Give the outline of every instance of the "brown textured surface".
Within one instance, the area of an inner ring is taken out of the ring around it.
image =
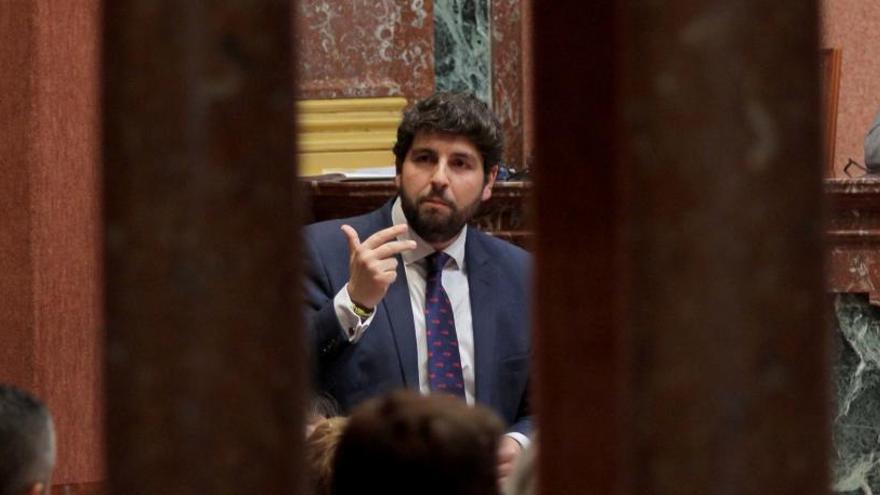
[[[830,442],[829,349],[831,331],[826,325],[823,268],[822,208],[817,5],[813,0],[788,0],[771,3],[749,0],[727,9],[712,1],[697,0],[671,11],[646,5],[633,8],[626,26],[632,34],[625,82],[627,139],[624,144],[627,160],[632,160],[631,259],[629,265],[632,287],[639,294],[629,316],[635,345],[633,382],[639,385],[633,411],[637,434],[634,462],[647,469],[634,486],[638,493],[706,493],[719,486],[738,494],[824,494],[828,491]]]
[[[616,177],[617,152],[613,146],[616,115],[614,88],[615,49],[607,41],[613,38],[613,1],[583,2],[572,0],[555,3],[552,9],[534,8],[534,59],[536,164],[534,181],[535,240],[534,341],[537,409],[536,418],[542,444],[551,446],[539,452],[539,493],[566,495],[630,493],[620,483],[632,474],[624,456],[630,440],[625,436],[627,407],[618,400],[632,391],[624,386],[627,371],[625,337],[616,305],[622,288],[617,281],[617,224],[623,219]],[[583,320],[572,316],[571,308],[586,316]]]
[[[829,330],[825,325],[823,292],[816,5],[811,1],[793,0],[772,3],[750,0],[733,4],[696,0],[677,3],[561,2],[535,12],[538,159],[536,179],[537,370],[540,440],[551,446],[540,459],[541,493],[666,494],[697,493],[780,494],[825,494],[829,488]]]
[[[64,2],[38,1],[38,77],[35,83],[40,100],[37,112],[39,121],[37,159],[41,166],[31,170],[32,206],[38,214],[34,219],[32,253],[39,264],[35,269],[34,286],[38,353],[35,357],[37,388],[44,391],[57,423],[59,464],[53,480],[60,483],[96,481],[103,478],[103,393],[101,375],[103,333],[101,311],[99,228],[98,80],[99,76],[99,2],[95,0],[71,0]]]
[[[305,365],[299,317],[298,225],[294,163],[290,12],[287,0],[231,0],[223,2],[179,2],[175,0],[115,0],[104,5],[104,119],[107,364],[108,492],[116,494],[267,494],[298,493],[301,487],[302,401]]]
[[[872,304],[880,305],[880,178],[850,180],[838,179],[826,181],[826,190],[830,200],[831,210],[829,221],[828,238],[830,246],[829,281],[829,291],[837,293],[867,293]]]
[[[0,80],[0,131],[0,233],[0,323],[4,343],[0,347],[0,381],[12,383],[31,390],[34,386],[35,324],[33,288],[34,260],[31,251],[31,227],[33,220],[30,204],[30,169],[37,166],[35,135],[37,120],[34,110],[37,104],[37,96],[29,83],[34,72],[36,6],[31,2],[8,2],[0,11]]]
[[[97,160],[98,0],[49,1],[31,2],[6,2],[0,12],[0,66],[0,113],[4,116],[0,139],[2,170],[0,207],[4,234],[0,243],[0,302],[4,338],[0,358],[4,364],[0,381],[11,381],[42,396],[54,414],[58,438],[58,463],[54,478],[56,483],[87,482],[102,479],[100,347],[102,337],[100,311],[98,232]]]
[[[500,119],[504,128],[505,138],[505,161],[509,167],[521,169],[523,164],[523,128],[522,23],[520,0],[491,0],[491,50],[492,58],[491,71],[493,109]]]
[[[836,174],[834,168],[835,158],[835,151],[837,132],[837,121],[839,100],[840,72],[842,64],[842,50],[838,48],[822,48],[820,52],[820,69],[822,85],[822,95],[821,107],[823,123],[823,133],[822,137],[823,149],[823,161],[826,177],[832,177]]]
[[[297,68],[299,75],[297,97],[302,99],[401,96],[411,100],[426,97],[434,91],[433,12],[433,0],[422,0],[415,2],[402,2],[395,0],[358,0],[342,2],[327,0],[305,0],[295,3],[297,16],[296,41],[299,58]]]
[[[880,31],[876,28],[880,15],[880,2],[860,0],[822,0],[822,47],[842,48],[842,63],[834,167],[836,177],[846,177],[842,170],[850,158],[864,165],[864,138],[870,125],[880,109]]]

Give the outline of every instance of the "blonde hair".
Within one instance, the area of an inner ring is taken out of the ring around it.
[[[311,434],[307,437],[305,450],[306,466],[310,480],[314,488],[315,495],[330,495],[333,475],[333,466],[337,447],[349,420],[344,417],[332,417],[319,422]]]

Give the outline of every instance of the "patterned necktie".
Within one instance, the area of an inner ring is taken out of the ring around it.
[[[442,270],[451,257],[444,252],[435,252],[426,258],[428,268],[425,298],[425,317],[428,352],[428,376],[431,390],[445,392],[465,398],[464,384],[454,318],[450,301],[442,285]]]

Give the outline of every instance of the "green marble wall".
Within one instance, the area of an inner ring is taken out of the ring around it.
[[[868,495],[880,493],[880,309],[869,304],[866,296],[850,295],[840,295],[835,302],[835,312],[837,325],[834,369],[834,383],[836,387],[836,406],[833,429],[834,441],[834,451],[832,455],[833,477],[833,489],[835,493]]]
[[[434,28],[435,72],[437,90],[471,91],[484,101],[491,104],[491,73],[490,4],[489,0],[434,0]]]

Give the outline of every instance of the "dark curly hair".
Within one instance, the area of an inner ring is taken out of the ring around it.
[[[463,136],[469,139],[480,152],[483,162],[484,174],[488,174],[491,167],[500,164],[504,145],[503,133],[499,120],[487,105],[471,93],[439,92],[412,105],[404,112],[402,121],[397,132],[397,140],[393,148],[396,159],[396,167],[398,174],[418,132],[437,132]]]

